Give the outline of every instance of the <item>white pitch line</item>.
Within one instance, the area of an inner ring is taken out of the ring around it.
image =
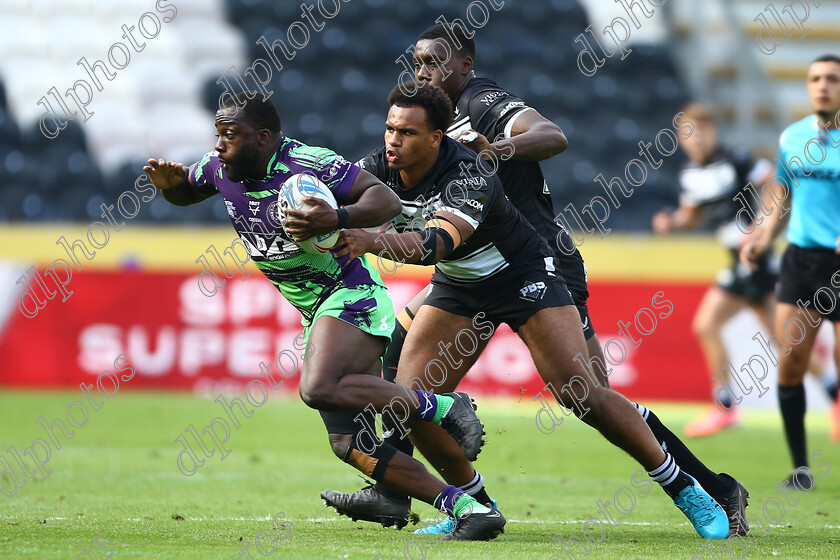
[[[513,523],[547,525],[567,525],[583,524],[590,520],[565,520],[549,521],[534,519],[508,519],[507,523]],[[184,520],[191,521],[241,521],[245,522],[260,521],[268,521],[273,519],[273,516],[257,517],[227,517],[211,518],[206,517],[188,517]],[[622,520],[620,525],[639,526],[660,526],[689,525],[685,522],[677,523],[645,522],[637,522]],[[349,519],[345,516],[338,516],[334,517],[324,517],[306,518],[305,520],[311,522],[345,522]],[[72,517],[51,517],[41,518],[49,521],[55,521],[78,520],[83,518],[76,516]],[[148,521],[148,519],[142,518],[128,518],[119,521],[132,522]],[[822,526],[825,529],[840,529],[840,525],[827,525]],[[0,519],[22,519],[18,516],[0,516]]]
[[[560,521],[549,521],[534,519],[508,519],[507,523],[538,524],[542,525],[563,524],[583,524],[587,521],[576,520]],[[348,519],[345,515],[338,517],[329,517],[307,518],[306,521],[315,522],[332,522],[347,521]],[[638,522],[622,521],[621,524],[643,526],[669,526],[673,524],[653,522]],[[422,526],[422,523],[417,524]],[[688,523],[681,523],[686,525]]]

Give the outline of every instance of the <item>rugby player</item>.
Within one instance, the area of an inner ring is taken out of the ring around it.
[[[561,247],[574,247],[574,243],[561,225],[556,222],[551,196],[539,163],[565,150],[567,141],[560,128],[490,79],[474,76],[475,43],[460,28],[435,25],[421,33],[414,49],[416,78],[444,89],[454,106],[454,120],[447,130],[448,136],[470,140],[466,146],[488,158],[487,168],[496,168],[505,193],[513,204],[549,243],[579,314],[587,349],[582,355],[598,366],[591,369],[603,387],[609,387],[603,352],[588,313],[586,268],[579,251],[565,252]],[[744,512],[748,495],[743,486],[729,475],[710,471],[648,408],[634,403],[653,434],[680,466],[720,503],[729,518],[731,534],[745,534],[747,529]],[[326,490],[321,496],[331,505],[355,518],[400,526],[405,525],[410,507],[408,498],[380,483],[349,495]],[[445,479],[472,494],[482,503],[493,504],[485,489],[483,477],[457,456],[432,464]],[[384,357],[384,377],[394,379],[407,329],[427,294],[425,289],[397,317],[394,337]],[[453,391],[458,381],[473,365],[489,339],[478,337],[479,349],[468,356],[457,356],[462,362],[440,388]],[[409,438],[403,438],[388,415],[383,417],[383,432],[393,434],[385,440],[409,455],[413,450]],[[453,519],[421,531],[449,531],[454,524]]]
[[[379,411],[398,400],[420,421],[439,424],[459,442],[468,456],[480,450],[483,429],[466,394],[437,395],[417,390],[415,399],[404,399],[409,392],[381,378],[380,358],[393,330],[393,307],[377,271],[358,259],[348,263],[329,254],[304,254],[294,242],[343,227],[377,226],[400,212],[400,200],[376,178],[327,149],[311,147],[283,135],[279,116],[271,101],[260,96],[249,99],[231,97],[215,118],[218,139],[214,150],[188,169],[178,162],[150,159],[143,169],[168,201],[179,206],[197,203],[219,193],[223,197],[235,227],[256,265],[303,315],[305,352],[299,388],[302,401],[321,412],[333,451],[341,459],[375,480],[385,482],[449,514],[469,519],[471,530],[455,536],[464,539],[492,539],[497,523],[489,509],[478,504],[473,497],[431,475],[420,462],[384,443],[372,446],[354,420],[368,405]],[[342,206],[338,211],[319,199],[305,199],[315,207],[306,211],[288,210],[284,228],[277,213],[279,189],[288,178],[299,173],[309,173],[327,185]],[[374,416],[367,412],[371,426]]]
[[[363,166],[399,194],[404,212],[393,221],[398,233],[374,233],[362,230],[346,230],[343,235],[344,248],[335,254],[377,253],[396,261],[436,265],[431,286],[406,335],[397,378],[398,385],[436,383],[429,375],[431,363],[441,363],[439,349],[451,348],[459,332],[473,328],[475,319],[482,312],[493,324],[506,323],[525,341],[542,379],[556,387],[579,387],[574,400],[565,392],[554,396],[640,463],[705,538],[725,538],[729,531],[727,515],[695,479],[682,472],[670,454],[663,450],[632,404],[619,394],[590,380],[584,365],[573,358],[587,353],[578,312],[557,268],[557,262],[547,244],[507,198],[496,175],[481,173],[475,162],[475,153],[445,135],[452,122],[453,109],[448,95],[438,87],[427,84],[408,95],[397,85],[390,94],[384,146],[363,160]],[[412,420],[410,437],[435,468],[441,468],[441,455],[452,451],[437,448],[438,431]],[[455,386],[466,372],[443,367],[443,382]],[[453,536],[469,528],[470,520],[455,519]],[[470,478],[475,473],[462,455],[457,469],[469,468]],[[323,493],[328,502],[337,496]],[[449,356],[449,365],[460,359]]]
[[[833,323],[835,335],[834,361],[840,367],[840,308],[836,300],[840,281],[840,160],[840,56],[824,55],[812,62],[808,70],[807,89],[814,113],[787,127],[780,136],[778,165],[775,178],[766,188],[771,189],[780,206],[762,219],[755,232],[741,249],[740,256],[744,263],[755,267],[789,220],[787,236],[789,244],[783,256],[775,309],[775,335],[779,344],[778,398],[787,442],[792,457],[794,471],[787,480],[800,488],[811,489],[815,482],[806,453],[806,441],[804,425],[806,402],[803,380],[818,330],[824,318]]]
[[[720,372],[722,387],[731,382],[729,369],[720,367],[730,361],[720,332],[729,320],[743,308],[750,308],[768,332],[772,331],[772,312],[775,301],[773,293],[778,274],[778,261],[771,249],[757,260],[752,271],[739,261],[738,250],[747,237],[740,229],[751,227],[752,221],[739,225],[736,221],[743,206],[739,200],[750,201],[753,197],[746,185],[764,185],[770,180],[774,166],[765,159],[755,160],[745,153],[732,151],[720,145],[714,116],[709,109],[699,103],[692,103],[682,109],[686,120],[693,122],[694,130],[690,136],[679,139],[679,145],[688,158],[679,173],[680,203],[676,211],[663,210],[654,215],[652,225],[654,231],[662,234],[695,229],[705,222],[715,226],[718,239],[730,253],[730,265],[718,273],[717,284],[707,290],[694,317],[693,330],[701,344],[712,379]],[[730,392],[718,386],[713,394],[724,410],[713,404],[709,405],[702,415],[686,426],[686,434],[691,437],[706,436],[739,424],[739,412]],[[832,402],[837,401],[837,385],[832,376],[822,382]],[[821,363],[815,351],[811,357],[811,371],[819,378]]]

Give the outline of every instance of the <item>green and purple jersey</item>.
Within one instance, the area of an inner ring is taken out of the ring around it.
[[[347,256],[336,259],[331,253],[311,254],[303,252],[284,231],[281,225],[279,195],[282,185],[289,177],[301,173],[311,174],[327,186],[339,204],[345,204],[360,168],[329,149],[309,146],[285,136],[267,166],[265,177],[239,182],[230,180],[216,152],[210,152],[190,168],[189,180],[195,189],[207,195],[218,193],[222,195],[233,225],[256,265],[279,290],[303,315],[303,325],[309,325],[319,306],[339,288],[354,288],[367,285],[383,285],[378,272],[367,264],[366,259],[355,259],[347,265]]]

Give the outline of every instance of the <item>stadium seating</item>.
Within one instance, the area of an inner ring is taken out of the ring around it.
[[[91,80],[76,60],[107,60],[109,46],[121,37],[120,25],[137,25],[137,17],[150,9],[145,0],[116,3],[72,0],[34,3],[39,6],[10,9],[0,22],[0,126],[1,168],[10,188],[25,185],[26,194],[3,192],[1,219],[62,219],[88,221],[102,200],[131,188],[147,155],[190,161],[213,146],[212,116],[224,88],[215,82],[233,65],[241,76],[255,58],[270,58],[256,39],[264,35],[269,44],[278,39],[287,43],[286,31],[293,22],[302,21],[299,3],[264,0],[180,0],[177,17],[163,28],[110,82],[99,71],[102,91],[95,90],[87,123],[77,116],[53,141],[42,137],[36,124],[44,109],[36,103],[53,85],[62,92],[77,79]],[[601,190],[593,180],[597,173],[621,173],[626,162],[637,156],[637,143],[669,124],[676,109],[687,97],[667,49],[657,45],[633,45],[633,54],[623,61],[612,59],[592,78],[578,71],[575,38],[591,23],[585,9],[577,0],[553,0],[541,3],[508,0],[503,16],[492,11],[489,24],[476,31],[478,73],[490,75],[563,127],[571,143],[568,152],[543,164],[558,209],[570,201],[580,207]],[[268,87],[281,113],[285,133],[310,143],[327,145],[351,159],[360,157],[380,144],[386,96],[403,67],[395,62],[422,29],[443,15],[450,21],[466,16],[451,3],[440,0],[395,3],[378,0],[357,0],[340,4],[340,13],[317,32],[308,26],[310,41],[289,61],[277,51],[283,70],[273,67]],[[640,214],[621,213],[616,229],[647,229],[651,205],[643,202],[649,198],[666,199],[673,181],[674,157],[638,191]],[[206,204],[194,209],[172,211],[157,199],[142,210],[137,220],[196,223],[227,220],[223,205]],[[44,202],[60,191],[60,209]]]

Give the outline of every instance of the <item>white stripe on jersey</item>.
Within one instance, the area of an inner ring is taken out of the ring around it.
[[[735,167],[729,160],[722,160],[700,167],[689,167],[682,170],[679,178],[682,189],[680,201],[684,206],[697,206],[727,196],[737,188],[737,172]]]
[[[466,214],[459,209],[454,207],[447,206],[443,206],[439,209],[451,213],[457,216],[467,222],[473,229],[477,229],[479,222]]]
[[[447,130],[447,134],[450,138],[455,139],[460,132],[472,129],[472,125],[468,116],[465,119],[457,122],[450,126]]]
[[[505,126],[504,133],[504,138],[511,138],[511,134],[514,124],[519,117],[523,114],[529,110],[535,110],[532,108],[527,106],[523,106],[520,110],[511,117],[509,119]]]
[[[439,261],[436,266],[445,275],[458,280],[467,281],[481,281],[506,268],[509,264],[494,245],[487,244],[467,257],[456,261]]]
[[[470,121],[470,119],[469,115],[465,115],[465,116],[459,119],[454,119],[453,123],[449,126],[448,131],[452,130],[454,128],[459,127],[465,123]]]

